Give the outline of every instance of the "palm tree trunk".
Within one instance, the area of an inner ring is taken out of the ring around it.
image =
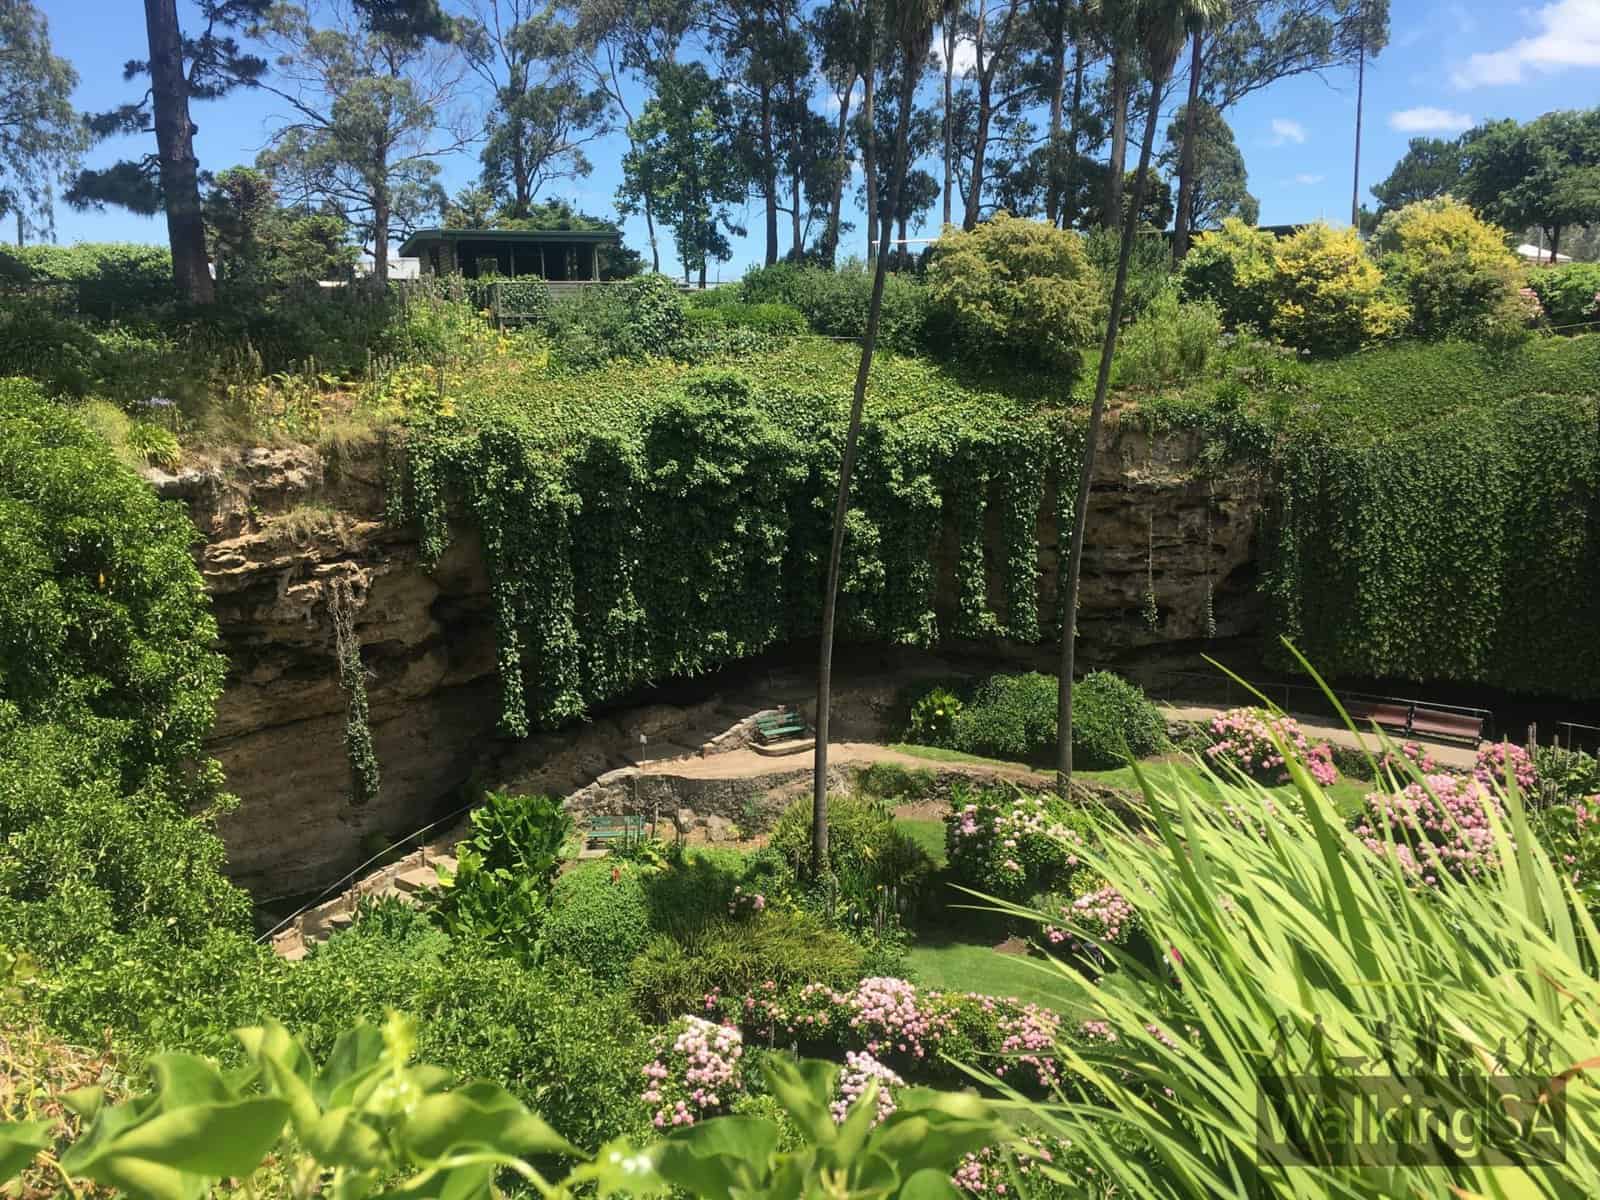
[[[1076,613],[1088,508],[1098,438],[1102,424],[1113,356],[1116,348],[1133,244],[1137,230],[1165,81],[1163,76],[1152,78],[1138,168],[1133,187],[1132,203],[1122,224],[1119,255],[1078,482],[1068,560],[1062,586],[1062,624],[1058,707],[1057,788],[1064,798],[1068,793],[1073,769],[1072,752],[1073,675],[1075,667]]]
[[[889,255],[879,252],[876,262],[867,318],[853,395],[834,512],[821,624],[813,788],[812,878],[822,879],[828,868],[827,773],[831,694],[831,672],[837,597],[851,482],[864,407],[867,386],[879,325]],[[888,195],[882,209],[878,243],[885,247],[891,238],[893,214],[897,211],[906,170],[908,131],[914,96],[916,71],[904,69]]]
[[[956,0],[945,0],[942,21],[942,40],[944,53],[943,74],[943,156],[942,226],[950,226],[952,217],[953,166],[953,59],[957,37],[955,20],[958,7]]]
[[[1102,228],[1117,229],[1122,223],[1121,207],[1126,153],[1128,98],[1127,75],[1124,50],[1113,49],[1111,61],[1112,134],[1102,214]]]
[[[1185,111],[1185,120],[1180,153],[1179,184],[1173,243],[1173,265],[1177,265],[1187,253],[1192,225],[1195,190],[1194,178],[1201,74],[1203,69],[1203,34],[1197,31],[1193,36],[1188,95]]]
[[[1365,24],[1363,17],[1358,44],[1358,90],[1357,95],[1351,219],[1351,224],[1359,236],[1360,227],[1359,214],[1359,181],[1362,123],[1362,112],[1364,96]]]

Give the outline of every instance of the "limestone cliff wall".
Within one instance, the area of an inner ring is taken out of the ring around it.
[[[464,532],[433,571],[421,569],[413,533],[384,522],[384,453],[382,447],[328,458],[308,448],[252,448],[169,475],[151,472],[160,493],[185,501],[205,540],[197,553],[231,666],[211,745],[242,804],[223,824],[234,876],[263,899],[300,893],[329,882],[391,838],[409,832],[449,809],[462,784],[499,754],[515,760],[518,778],[564,792],[590,783],[636,733],[597,719],[581,738],[557,732],[508,749],[494,738],[498,699],[488,584],[475,539]],[[1260,619],[1253,581],[1261,481],[1247,472],[1197,479],[1198,443],[1189,435],[1148,435],[1111,420],[1101,444],[1091,508],[1080,620],[1086,661],[1103,661],[1133,647],[1204,637],[1206,591],[1211,586],[1219,635],[1248,633]],[[343,746],[344,697],[339,687],[327,598],[335,580],[348,583],[367,669],[372,728],[383,773],[382,795],[370,805],[353,804]],[[1052,612],[1064,540],[1048,510],[1040,516],[1041,600]],[[1162,619],[1152,630],[1140,615],[1148,585],[1153,586]],[[939,570],[941,612],[953,608],[953,564]],[[991,596],[1004,595],[997,573],[992,573]]]

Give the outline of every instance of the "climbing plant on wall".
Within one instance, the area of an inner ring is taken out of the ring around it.
[[[632,367],[509,395],[471,397],[412,424],[399,513],[420,523],[425,556],[436,560],[450,541],[452,518],[477,529],[490,577],[499,657],[503,733],[516,736],[578,716],[589,706],[654,680],[698,674],[815,630],[849,381],[844,352],[828,345],[731,368]],[[1063,468],[1058,421],[1036,398],[968,388],[925,361],[886,359],[875,375],[847,533],[840,597],[840,628],[851,637],[925,646],[954,634],[1038,639],[1038,517]],[[954,613],[936,612],[938,554],[946,526],[958,531]]]
[[[345,744],[350,768],[352,802],[364,805],[378,797],[381,774],[372,736],[366,681],[366,668],[361,658],[360,643],[354,631],[354,603],[349,580],[336,579],[330,585],[329,608],[334,630],[340,682],[346,698]]]

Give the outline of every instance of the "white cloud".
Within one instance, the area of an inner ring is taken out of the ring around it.
[[[963,79],[977,67],[977,51],[976,42],[969,38],[959,38],[956,42],[951,56],[954,74],[957,79]]]
[[[1293,177],[1293,182],[1300,185],[1307,186],[1315,185],[1321,183],[1325,178],[1323,174],[1299,173]]]
[[[1469,35],[1475,32],[1479,26],[1475,17],[1461,3],[1452,3],[1445,6],[1445,12],[1454,20],[1458,32],[1463,35]]]
[[[1600,0],[1556,0],[1529,14],[1537,33],[1513,42],[1509,47],[1494,52],[1473,54],[1464,65],[1452,71],[1452,81],[1457,87],[1465,89],[1481,86],[1523,83],[1526,71],[1553,73],[1572,67],[1600,67]]]
[[[1297,121],[1285,118],[1273,118],[1270,123],[1273,137],[1272,145],[1280,145],[1290,142],[1297,144],[1304,144],[1307,139],[1307,134],[1303,126]]]
[[[1419,106],[1408,109],[1396,111],[1390,114],[1389,125],[1393,130],[1410,133],[1459,133],[1471,128],[1475,121],[1470,114],[1431,106]]]

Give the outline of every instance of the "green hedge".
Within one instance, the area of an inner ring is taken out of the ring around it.
[[[34,245],[0,252],[0,278],[42,285],[59,285],[79,313],[104,319],[143,319],[176,299],[170,251],[164,248],[145,244],[79,243],[70,246]]]
[[[559,877],[551,894],[551,911],[544,924],[542,947],[545,958],[584,969],[601,981],[614,981],[626,975],[630,961],[644,947],[650,936],[651,912],[640,870],[628,864],[595,863],[581,866]]]

